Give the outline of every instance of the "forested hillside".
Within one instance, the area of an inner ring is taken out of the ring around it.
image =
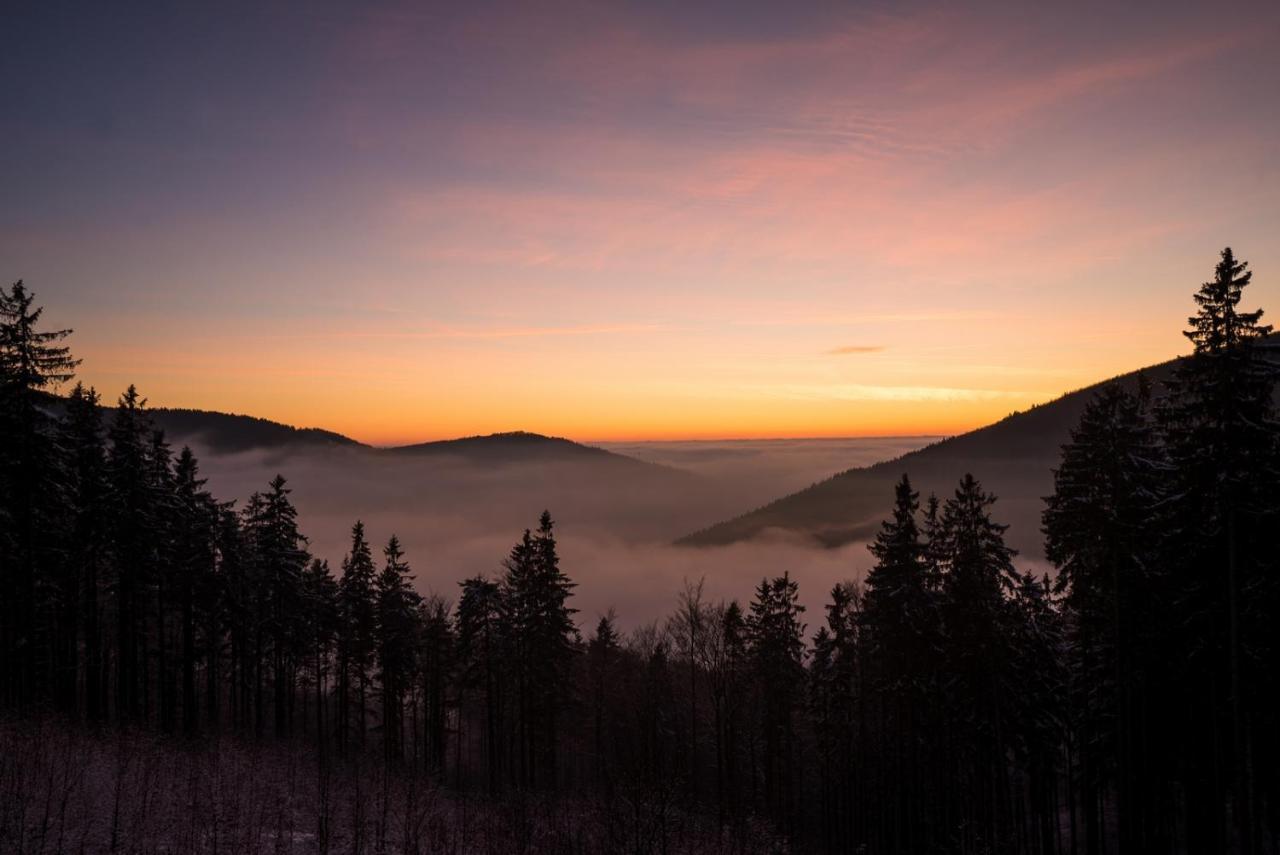
[[[1176,363],[1171,361],[1085,388],[1022,412],[1014,413],[996,423],[931,444],[894,460],[845,471],[761,507],[688,535],[677,541],[686,546],[713,546],[742,541],[774,532],[800,533],[828,546],[872,538],[879,524],[884,496],[905,471],[922,490],[944,492],[967,471],[982,472],[984,486],[1001,498],[1002,518],[1011,524],[1010,540],[1023,554],[1041,555],[1043,541],[1039,523],[1043,499],[1053,488],[1052,471],[1073,428],[1092,399],[1107,385],[1116,385],[1135,393],[1142,380],[1157,388],[1172,376]]]
[[[23,282],[0,291],[0,843],[2,851],[585,852],[747,851],[1041,853],[1280,851],[1280,720],[1273,702],[1280,676],[1280,435],[1273,400],[1276,375],[1260,313],[1240,304],[1252,274],[1228,249],[1198,293],[1187,333],[1195,352],[1149,380],[1110,384],[1079,398],[1042,509],[1046,556],[1059,570],[1054,578],[1019,572],[978,454],[943,494],[923,495],[901,471],[884,482],[869,575],[834,587],[823,614],[805,614],[787,566],[733,600],[713,602],[691,581],[667,620],[625,630],[625,613],[582,622],[573,595],[592,568],[562,566],[553,515],[534,507],[495,575],[460,579],[454,597],[423,596],[400,539],[374,544],[356,519],[338,567],[310,554],[283,474],[238,503],[208,493],[191,449],[173,449],[133,386],[107,406],[96,390],[75,384],[57,413],[46,397],[76,377],[67,331],[48,324]],[[849,508],[849,526],[863,523],[864,509]]]

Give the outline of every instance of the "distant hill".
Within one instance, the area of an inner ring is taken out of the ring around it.
[[[1060,451],[1089,400],[1104,383],[1099,383],[1005,418],[994,424],[932,444],[903,456],[868,467],[850,469],[762,507],[681,538],[677,543],[690,546],[718,546],[751,539],[772,531],[807,537],[829,547],[872,537],[891,508],[894,483],[906,472],[923,498],[932,492],[944,499],[952,494],[959,479],[969,471],[999,498],[992,512],[996,520],[1011,525],[1007,540],[1022,553],[1035,558],[1042,554],[1040,515],[1044,497],[1052,492],[1052,471],[1060,458]],[[1113,379],[1130,389],[1136,388],[1141,373],[1156,386],[1171,374],[1175,360]]]
[[[279,449],[287,447],[313,446],[367,447],[353,439],[338,433],[317,428],[299,428],[256,417],[193,409],[153,408],[148,411],[156,426],[162,429],[172,443],[197,443],[213,453],[226,454],[258,449]]]
[[[288,451],[314,450],[329,447],[361,450],[378,457],[439,458],[486,466],[538,463],[573,464],[599,464],[626,467],[637,473],[688,475],[684,471],[561,438],[521,431],[498,433],[385,448],[373,447],[336,432],[315,428],[298,428],[261,418],[203,410],[154,408],[148,411],[158,428],[162,428],[172,445],[189,444],[200,446],[204,453],[229,454],[253,450]]]
[[[383,449],[383,454],[419,457],[442,456],[466,459],[473,462],[494,464],[544,462],[616,463],[641,468],[661,469],[670,472],[682,471],[563,438],[522,431],[515,431],[429,442]]]

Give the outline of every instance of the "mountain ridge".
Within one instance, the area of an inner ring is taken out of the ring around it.
[[[352,450],[383,458],[400,457],[461,459],[476,465],[502,466],[531,463],[586,464],[596,463],[626,468],[636,471],[663,471],[669,474],[692,477],[691,473],[677,467],[642,460],[635,457],[566,438],[519,430],[482,434],[396,446],[380,447],[364,443],[337,432],[315,427],[298,427],[255,416],[189,408],[157,408],[147,410],[154,422],[172,441],[199,445],[215,455],[242,453],[255,450],[283,452],[328,448]]]
[[[505,431],[385,447],[375,446],[334,431],[317,427],[300,427],[257,416],[194,408],[154,407],[145,410],[153,422],[173,444],[195,444],[215,455],[236,454],[255,450],[286,451],[329,447],[361,451],[380,456],[450,456],[467,458],[473,462],[497,463],[582,461],[587,462],[609,462],[690,474],[677,467],[641,460],[635,457],[562,437],[521,430]],[[66,399],[49,394],[50,407],[60,411]]]
[[[1143,375],[1155,385],[1168,377],[1183,356],[1074,390],[979,428],[938,441],[898,457],[868,466],[848,469],[744,513],[690,533],[674,541],[677,545],[695,547],[721,546],[751,540],[774,531],[807,538],[829,548],[873,537],[891,504],[893,485],[905,472],[922,495],[932,492],[944,499],[962,475],[969,471],[1000,499],[995,506],[997,518],[1021,523],[1010,534],[1016,548],[1034,556],[1041,551],[1038,520],[1042,497],[1052,492],[1052,472],[1062,447],[1091,397],[1102,387],[1113,382],[1134,390]]]

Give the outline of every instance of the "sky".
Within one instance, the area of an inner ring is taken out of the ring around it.
[[[72,327],[82,378],[112,399],[131,382],[155,405],[208,408],[330,428],[371,443],[390,444],[516,429],[594,440],[952,434],[1113,375],[1180,354],[1192,294],[1228,243],[1257,270],[1247,301],[1280,312],[1280,3],[1186,4],[567,2],[6,4],[0,71],[0,277],[26,280],[54,325]]]

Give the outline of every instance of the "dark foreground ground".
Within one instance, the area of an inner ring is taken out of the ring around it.
[[[388,770],[376,761],[325,763],[304,745],[259,745],[228,738],[189,743],[137,733],[92,732],[57,722],[0,721],[0,853],[408,853],[750,853],[779,851],[784,848],[760,827],[717,831],[715,823],[689,814],[671,799],[630,800],[624,793],[606,804],[583,798],[461,796],[413,774]]]

